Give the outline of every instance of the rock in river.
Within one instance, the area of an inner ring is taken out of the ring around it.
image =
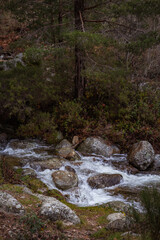
[[[78,152],[79,151],[85,154],[86,152],[87,154],[94,153],[100,155],[104,155],[102,156],[108,157],[115,153],[116,153],[116,148],[119,153],[119,149],[111,146],[107,145],[103,139],[99,137],[95,138],[96,137],[89,137],[83,142],[82,142],[78,148]]]
[[[51,169],[49,170],[55,169],[59,169],[62,165],[64,159],[55,157],[45,160],[41,161],[36,161],[32,163],[31,162],[31,167],[34,167],[32,168],[37,169],[39,167],[42,169],[40,170]]]
[[[129,163],[140,170],[145,170],[154,162],[155,154],[154,150],[152,146],[149,142],[145,141],[141,141],[137,143],[136,143],[133,145],[131,150],[128,156]]]
[[[65,158],[69,160],[74,160],[78,159],[77,160],[81,158],[79,156],[76,152],[72,147],[72,144],[67,140],[66,139],[62,140],[56,147],[56,150],[59,156],[63,158]]]
[[[90,186],[95,189],[108,187],[113,186],[120,183],[120,182],[123,178],[122,175],[118,174],[112,174],[100,173],[102,174],[98,174],[94,176],[89,177],[87,181]]]
[[[64,190],[65,190],[69,189],[78,185],[78,178],[76,174],[72,172],[59,170],[60,171],[57,171],[53,172],[52,177],[53,180],[57,188]]]

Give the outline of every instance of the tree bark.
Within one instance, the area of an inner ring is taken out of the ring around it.
[[[58,40],[60,44],[63,40],[61,34],[61,28],[63,19],[62,16],[62,4],[63,6],[62,0],[59,0],[59,4],[58,19],[58,25],[59,23],[58,30]]]
[[[85,78],[82,74],[85,68],[84,60],[85,54],[83,49],[81,47],[80,49],[79,43],[76,43],[75,46],[75,80],[74,78],[75,84],[75,98],[76,98],[80,99],[83,95],[84,97],[85,91],[86,80]],[[74,0],[74,5],[75,23],[75,30],[83,32],[84,30],[83,21],[82,23],[84,8],[84,0]]]

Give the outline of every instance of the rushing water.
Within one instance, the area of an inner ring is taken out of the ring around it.
[[[124,198],[124,196],[120,194],[115,194],[114,191],[118,188],[132,189],[133,194],[135,189],[140,189],[144,186],[148,186],[155,185],[160,183],[160,176],[151,174],[138,174],[134,175],[132,174],[128,174],[127,171],[118,170],[112,164],[113,161],[126,162],[127,155],[123,154],[119,155],[115,155],[109,158],[106,158],[102,156],[83,156],[79,153],[81,159],[73,162],[69,161],[64,161],[64,163],[60,170],[64,170],[66,166],[70,166],[75,169],[78,176],[79,182],[78,187],[75,187],[69,190],[64,191],[58,190],[62,192],[64,195],[69,196],[68,201],[74,204],[81,206],[88,206],[105,203],[112,201],[118,201],[129,202],[128,198]],[[18,149],[13,145],[14,141],[11,141],[1,153],[9,154],[13,156],[22,157],[26,163],[24,168],[31,168],[30,162],[37,160],[42,160],[44,161],[54,156],[52,150],[54,150],[54,147],[45,145],[45,144],[34,141],[29,142],[28,146],[26,148],[24,143],[20,144]],[[117,173],[122,175],[123,179],[120,184],[109,188],[101,189],[91,189],[87,182],[88,177],[92,176],[98,173],[104,173],[113,174]],[[55,170],[51,170],[47,169],[43,171],[40,170],[40,168],[37,168],[36,173],[38,178],[39,178],[47,185],[49,189],[56,189],[51,176]]]

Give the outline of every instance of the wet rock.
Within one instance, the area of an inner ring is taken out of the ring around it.
[[[111,156],[114,152],[114,148],[111,146],[107,145],[103,139],[99,137],[95,138],[94,137],[90,137],[88,138],[83,142],[82,142],[78,148],[78,152],[79,151],[85,154],[93,153],[107,157]]]
[[[73,146],[77,146],[79,143],[79,137],[78,136],[74,136],[72,140],[72,142]]]
[[[56,147],[57,151],[58,150],[62,148],[71,148],[72,146],[72,145],[67,139],[63,139]]]
[[[160,154],[156,154],[155,157],[154,164],[153,165],[153,169],[156,170],[160,170]]]
[[[104,205],[111,208],[115,211],[128,212],[130,208],[130,206],[129,205],[124,203],[125,202],[118,201],[114,201],[110,202]]]
[[[111,163],[115,168],[116,166],[116,169],[124,171],[130,174],[135,174],[139,173],[139,170],[131,165],[126,161],[119,162],[115,161],[112,161]]]
[[[155,155],[154,150],[152,146],[149,142],[145,141],[141,141],[133,145],[131,150],[128,156],[129,163],[140,170],[146,170],[154,161]]]
[[[120,154],[120,150],[117,146],[113,145],[111,146],[113,150],[113,153],[111,154]]]
[[[72,161],[77,160],[81,159],[80,158],[79,156],[73,148],[71,143],[67,140],[65,139],[61,141],[56,147],[57,153],[60,157],[65,158]]]
[[[72,144],[67,140],[65,139],[61,141],[56,147],[57,152],[59,156],[67,159],[72,161],[77,160],[81,159],[80,158],[78,154],[76,152],[72,147]]]
[[[67,159],[71,161],[79,160],[80,158],[78,154],[77,154],[75,150],[69,147],[65,147],[67,148],[62,148],[57,151],[59,156]]]
[[[41,161],[37,161],[33,163],[31,163],[31,167],[35,169],[36,169],[40,168],[41,170],[50,169],[50,170],[55,169],[55,170],[60,168],[61,166],[62,168],[63,162],[64,159],[58,158],[52,158],[50,159]]]
[[[5,192],[0,191],[0,208],[7,212],[9,212],[17,214],[24,214],[25,210],[24,212],[24,207],[12,196],[9,194]]]
[[[41,147],[33,149],[33,150],[36,154],[40,154],[42,156],[43,154],[44,157],[49,155],[54,156],[52,155],[56,155],[56,150],[52,148],[52,145],[51,147],[45,146],[47,147],[43,146],[45,147]]]
[[[23,176],[31,176],[36,177],[36,174],[34,170],[29,168],[25,168],[24,170],[23,168]]]
[[[120,194],[121,196],[122,194],[125,199],[133,201],[134,200],[139,200],[139,196],[141,189],[137,187],[136,188],[134,187],[120,186],[114,189],[108,189],[107,191],[111,193],[111,194],[116,196]]]
[[[9,142],[8,147],[9,148],[11,148],[15,150],[16,149],[21,149],[34,148],[35,146],[35,142],[31,141],[21,140],[13,140]]]
[[[52,220],[53,221],[61,220],[62,221],[74,224],[76,224],[80,223],[80,220],[73,210],[72,210],[67,206],[54,198],[50,197],[45,197],[44,199],[43,197],[43,202],[41,208],[40,213],[48,219]]]
[[[73,162],[72,165],[76,166],[80,166],[84,163],[82,162]]]
[[[102,174],[98,174],[94,176],[89,177],[87,181],[89,185],[93,188],[97,189],[98,188],[103,188],[113,186],[120,183],[120,182],[123,178],[122,175],[118,174],[110,174],[100,173]]]
[[[59,170],[60,171],[55,171],[52,175],[53,180],[57,188],[64,190],[65,190],[69,189],[78,185],[78,178],[76,174],[72,172],[65,171]]]
[[[1,162],[2,160],[6,165],[6,166],[10,168],[15,168],[13,167],[17,166],[21,167],[23,164],[23,158],[19,158],[14,156],[8,155],[0,155]]]
[[[76,173],[75,169],[70,166],[65,166],[65,170],[69,171],[70,172]]]
[[[86,175],[93,174],[97,174],[97,172],[93,170],[85,168],[86,169],[81,169],[80,171],[81,173]]]

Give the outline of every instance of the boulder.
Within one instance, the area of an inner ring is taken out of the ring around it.
[[[63,166],[62,160],[63,160],[65,159],[58,158],[54,157],[56,158],[52,158],[47,160],[40,161],[36,161],[32,163],[31,162],[31,167],[35,169],[40,168],[41,170],[50,169],[50,170],[54,169],[56,170]]]
[[[23,171],[23,176],[29,176],[36,177],[37,175],[35,171],[33,169],[29,168],[24,168]]]
[[[56,147],[57,152],[60,157],[65,158],[69,160],[75,161],[73,160],[78,160],[80,159],[79,155],[76,152],[72,147],[72,144],[67,140],[65,139],[61,141]]]
[[[64,190],[65,190],[69,189],[78,185],[78,178],[76,174],[72,172],[59,170],[60,171],[57,171],[53,172],[52,177],[53,180],[57,188]]]
[[[25,210],[24,212],[24,207],[11,195],[5,192],[0,191],[0,208],[7,212],[18,214],[24,214]]]
[[[80,223],[80,220],[73,210],[72,210],[67,206],[56,199],[52,197],[44,197],[43,200],[42,205],[40,211],[41,215],[45,216],[46,218],[51,220],[54,221],[60,220],[65,222],[73,224],[77,224]]]
[[[142,189],[140,188],[142,187],[123,186],[124,185],[120,186],[119,186],[113,189],[107,189],[107,194],[108,192],[110,193],[114,196],[118,196],[121,195],[126,199],[131,201],[135,200],[133,201],[139,201],[139,196]]]
[[[89,177],[87,181],[90,186],[95,189],[108,187],[113,186],[120,183],[120,182],[123,178],[122,175],[118,174],[112,174],[100,173],[102,174],[98,174],[94,176]]]
[[[74,136],[72,140],[72,144],[75,146],[79,144],[79,137],[78,136]]]
[[[113,150],[113,154],[120,154],[120,150],[117,146],[113,145],[111,146]]]
[[[114,211],[129,212],[130,208],[130,206],[129,205],[124,203],[125,202],[117,201],[114,201],[107,203],[106,206],[113,209]]]
[[[156,154],[155,157],[153,168],[155,170],[160,170],[160,154]]]
[[[65,170],[69,171],[70,172],[76,173],[75,169],[70,166],[65,166]]]
[[[63,139],[56,147],[57,151],[58,150],[62,148],[65,148],[72,147],[72,145],[67,139]]]
[[[0,155],[0,158],[6,165],[7,166],[10,168],[13,168],[17,166],[21,167],[23,164],[23,159],[21,159],[21,158],[9,155]]]
[[[117,231],[121,231],[128,230],[130,226],[130,221],[128,217],[123,213],[117,212],[119,213],[115,213],[108,215],[107,219],[109,222],[106,227],[107,229]]]
[[[87,138],[84,142],[82,142],[78,148],[78,152],[79,151],[85,154],[90,154],[92,153],[105,156],[105,157],[109,157],[110,156],[114,153],[115,153],[115,145],[114,147],[107,145],[103,139],[99,137],[91,137]]]
[[[57,151],[59,156],[63,158],[65,158],[71,161],[78,160],[80,159],[79,155],[77,154],[75,150],[69,147],[65,147],[67,148],[62,148]]]
[[[120,219],[125,219],[126,218],[124,213],[118,212],[119,213],[114,213],[110,214],[107,216],[107,220],[110,222]]]
[[[64,204],[55,198],[53,197],[48,197],[41,194],[33,193],[29,188],[25,187],[23,187],[23,191],[27,193],[28,194],[38,197],[42,202],[42,204],[40,210],[40,214],[44,216],[47,219],[51,219],[49,220],[55,221],[59,220],[64,222],[65,223],[77,224],[80,223],[80,219],[79,218],[74,211]]]
[[[145,170],[154,162],[155,154],[154,150],[152,146],[149,142],[145,141],[141,141],[137,143],[136,143],[132,146],[131,150],[128,156],[129,163],[140,170]]]
[[[126,161],[118,161],[120,162],[116,161],[111,161],[111,163],[115,168],[126,172],[130,174],[135,174],[139,173],[139,170],[131,165]]]
[[[11,140],[8,145],[8,148],[11,148],[15,150],[17,149],[21,149],[34,148],[36,144],[34,141],[20,140],[14,139],[16,140]]]

